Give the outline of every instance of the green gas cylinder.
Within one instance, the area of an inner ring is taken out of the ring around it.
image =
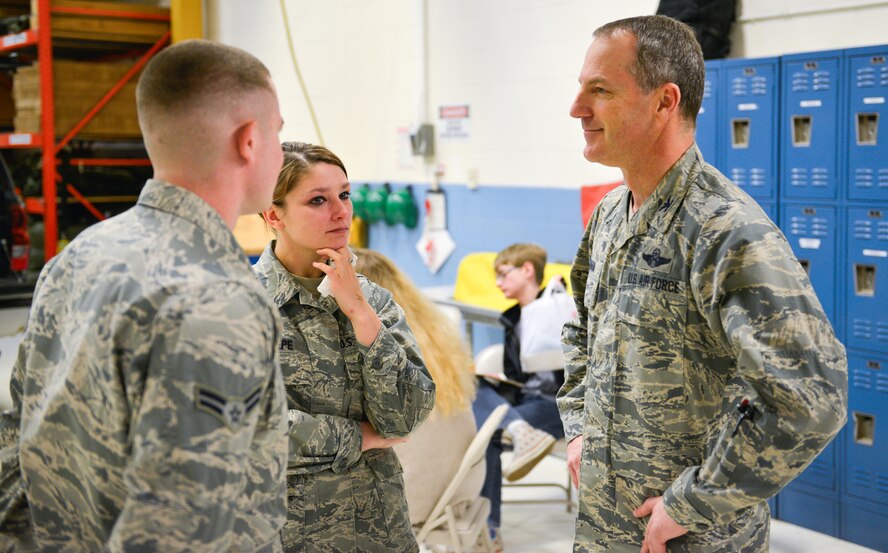
[[[385,215],[385,205],[390,192],[390,184],[385,183],[380,188],[373,188],[368,191],[364,205],[365,219],[371,224],[384,219]]]
[[[414,199],[411,185],[407,185],[402,189],[391,193],[388,197],[385,208],[385,220],[389,225],[402,224],[411,229],[416,227],[418,220],[418,209]]]
[[[366,197],[370,189],[369,184],[365,183],[352,191],[350,197],[353,208],[353,215],[366,220],[366,214],[365,210],[366,206]]]

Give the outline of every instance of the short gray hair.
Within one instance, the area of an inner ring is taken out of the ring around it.
[[[705,81],[705,66],[702,50],[692,29],[687,25],[674,19],[660,15],[628,18],[611,22],[598,28],[594,33],[595,37],[607,38],[624,31],[636,36],[636,61],[630,71],[635,78],[638,86],[643,92],[648,93],[667,83],[675,83],[682,94],[679,106],[682,118],[692,126],[696,125],[696,118],[701,106]]]

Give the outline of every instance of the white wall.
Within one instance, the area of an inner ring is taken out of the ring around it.
[[[888,0],[740,0],[737,23],[732,34],[733,43],[732,57],[762,57],[812,51],[884,44],[888,42]]]
[[[577,76],[593,30],[602,23],[622,17],[654,13],[658,0],[625,0],[618,2],[567,0],[285,0],[297,57],[326,145],[343,157],[353,181],[432,182],[436,166],[443,168],[442,183],[466,183],[474,175],[482,186],[497,185],[573,188],[583,184],[617,181],[620,172],[587,162],[581,157],[582,137],[578,123],[566,114],[577,88]],[[754,57],[888,42],[888,3],[866,0],[740,0],[733,57]],[[289,54],[278,0],[207,0],[208,37],[252,51],[269,66],[279,90],[285,122],[283,139],[318,141]],[[404,154],[403,130],[419,122],[423,112],[433,121],[439,105],[466,105],[470,106],[469,140],[438,142],[436,156],[430,162]],[[427,57],[422,60],[422,6],[427,5]],[[427,69],[427,100],[423,102],[422,65]]]

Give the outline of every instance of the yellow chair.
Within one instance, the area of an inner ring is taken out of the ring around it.
[[[497,252],[478,252],[466,255],[460,262],[453,293],[453,299],[460,302],[501,312],[516,304],[514,300],[506,299],[496,285],[496,274],[493,266]],[[555,275],[561,275],[567,284],[567,291],[571,294],[570,279],[570,265],[561,263],[546,263],[543,280],[543,286]]]

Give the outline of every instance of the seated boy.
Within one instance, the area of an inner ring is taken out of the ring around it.
[[[487,474],[482,494],[491,501],[490,524],[492,531],[499,529],[500,517],[502,475],[511,482],[522,478],[551,450],[556,440],[564,436],[562,424],[554,398],[564,380],[563,370],[525,373],[521,367],[519,332],[522,309],[540,297],[547,252],[537,245],[518,243],[510,246],[500,252],[495,259],[496,283],[506,298],[517,300],[517,304],[505,311],[500,317],[505,333],[503,371],[507,379],[523,385],[517,386],[505,382],[495,385],[486,379],[480,379],[473,410],[477,421],[483,422],[498,405],[505,403],[512,405],[487,449]],[[503,449],[502,440],[511,437],[513,449],[512,461],[503,469],[499,455]]]

